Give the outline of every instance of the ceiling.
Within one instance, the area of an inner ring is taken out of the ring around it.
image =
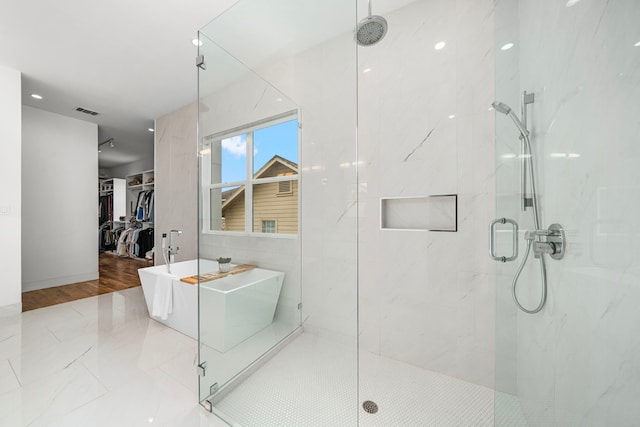
[[[191,42],[197,35],[197,31],[239,0],[135,0],[112,0],[108,2],[85,0],[0,0],[0,64],[22,71],[22,104],[98,124],[99,142],[114,138],[114,148],[105,143],[99,156],[99,168],[110,168],[153,156],[153,134],[148,129],[153,127],[154,119],[195,101],[197,96],[195,57],[198,49]],[[261,6],[262,0],[251,0],[243,2],[215,27],[233,29],[216,36],[246,32],[245,28],[253,28],[246,34],[255,40],[255,34],[269,35],[270,46],[255,42],[265,52],[256,52],[256,58],[270,56],[282,46],[290,45],[292,36],[303,37],[291,45],[298,51],[302,46],[319,42],[330,34],[351,30],[354,21],[332,22],[329,5],[310,1],[300,3],[290,0],[271,0]],[[376,0],[373,14],[388,12],[416,0]],[[366,15],[366,0],[358,0],[358,17]],[[354,10],[343,0],[330,0],[337,8]],[[78,106],[99,113],[96,117],[75,111]],[[238,23],[238,15],[245,21],[253,19],[249,26]],[[42,95],[42,101],[31,98],[32,92]],[[243,46],[252,45],[245,40]]]
[[[154,119],[196,100],[196,75],[195,58],[197,49],[191,42],[201,27],[238,0],[165,0],[161,2],[149,0],[114,0],[107,2],[80,0],[0,0],[0,64],[22,71],[22,94],[23,104],[98,124],[100,142],[114,137],[114,149],[105,144],[99,156],[99,168],[108,168],[132,162],[153,154],[153,133],[149,131]],[[78,106],[101,113],[95,117],[74,111]],[[43,96],[42,100],[32,99],[31,92]]]

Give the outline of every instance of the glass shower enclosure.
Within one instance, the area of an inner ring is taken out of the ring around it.
[[[632,398],[640,393],[640,364],[638,227],[634,226],[640,196],[638,98],[640,87],[640,5],[633,1],[435,0],[326,0],[241,0],[201,30],[198,56],[199,260],[199,392],[201,404],[231,425],[254,426],[496,425],[505,426],[630,425],[640,420],[640,410]],[[372,46],[358,46],[353,30],[371,14],[382,16],[389,27],[383,38]],[[562,259],[553,259],[558,246],[549,230],[561,223],[566,240]],[[539,221],[534,221],[531,179],[535,181]],[[224,258],[231,258],[229,273],[224,272]]]
[[[357,422],[357,203],[356,144],[356,50],[350,29],[355,21],[355,3],[337,1],[318,2],[241,0],[199,32],[199,165],[200,169],[199,248],[200,267],[199,300],[199,331],[200,399],[203,405],[233,425],[286,425],[294,422],[297,411],[321,426]],[[219,278],[219,257],[231,258],[231,274]]]

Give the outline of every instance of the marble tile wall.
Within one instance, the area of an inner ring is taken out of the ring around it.
[[[640,348],[639,282],[640,266],[637,215],[640,186],[638,135],[640,131],[638,97],[640,92],[640,34],[637,28],[640,6],[637,2],[541,1],[520,0],[510,15],[503,16],[508,22],[519,21],[518,37],[513,52],[519,57],[518,72],[497,71],[507,79],[497,84],[534,92],[537,99],[531,110],[533,140],[541,199],[543,226],[558,222],[565,227],[569,242],[565,259],[548,263],[549,295],[545,309],[538,315],[517,314],[517,389],[529,425],[633,425],[640,417],[640,411],[635,398],[640,392],[640,363],[637,355]],[[521,286],[523,300],[530,305],[535,304],[539,289],[539,274],[532,270],[526,273]],[[500,191],[507,195],[509,183],[498,177]],[[504,159],[498,170],[511,168]]]
[[[197,156],[196,152],[197,144],[197,105],[193,103],[157,119],[155,125],[155,209],[157,213],[155,220],[155,248],[161,248],[162,233],[167,233],[173,229],[181,230],[182,234],[176,239],[176,245],[180,248],[179,252],[175,257],[176,262],[194,259],[198,257],[197,244],[198,240],[197,217]],[[159,251],[155,255],[155,265],[165,264]]]
[[[426,369],[437,371],[485,386],[493,387],[494,310],[493,265],[486,254],[486,228],[494,213],[494,160],[493,115],[488,109],[493,99],[494,76],[493,43],[493,1],[417,1],[385,16],[389,24],[388,35],[377,46],[359,49],[358,155],[359,159],[359,240],[360,344],[363,349]],[[380,197],[423,196],[458,193],[458,233],[380,230]],[[441,50],[433,48],[440,42],[447,43]]]

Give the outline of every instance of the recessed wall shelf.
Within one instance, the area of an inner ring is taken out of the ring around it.
[[[414,231],[457,232],[457,194],[399,197],[384,197],[380,199],[380,230]]]

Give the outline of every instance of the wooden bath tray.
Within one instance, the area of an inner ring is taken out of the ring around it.
[[[184,277],[180,279],[183,282],[194,285],[198,284],[198,278],[201,283],[212,281],[223,278],[230,275],[236,274],[251,270],[257,267],[254,265],[247,264],[243,264],[232,267],[229,272],[225,273],[218,272],[204,273],[198,276],[199,275]]]

